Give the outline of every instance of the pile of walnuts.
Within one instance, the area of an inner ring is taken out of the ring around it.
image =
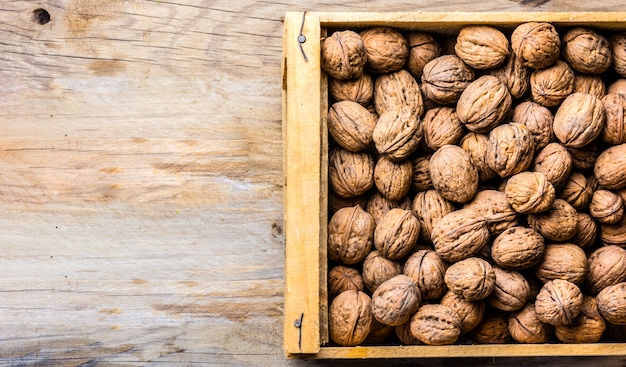
[[[333,342],[342,346],[393,344],[519,343],[623,341],[626,330],[626,178],[626,33],[602,34],[585,27],[556,28],[550,23],[528,22],[506,32],[489,26],[466,26],[454,38],[385,27],[336,31],[322,40],[321,64],[328,77],[330,99],[327,122],[330,135],[328,253],[329,334]]]

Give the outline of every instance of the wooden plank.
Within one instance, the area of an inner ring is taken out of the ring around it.
[[[624,356],[626,349],[623,343],[597,343],[595,344],[533,344],[463,345],[435,346],[382,346],[370,347],[366,346],[345,348],[339,347],[324,347],[316,354],[309,357],[313,358],[334,359],[367,359],[404,358],[440,358],[451,357],[464,358],[471,357],[475,358],[484,357],[514,357],[561,356]]]
[[[320,347],[320,243],[325,240],[323,228],[326,223],[320,215],[323,206],[322,202],[321,167],[320,159],[322,152],[320,94],[321,69],[319,61],[320,33],[319,21],[318,17],[290,11],[285,17],[285,34],[284,43],[286,79],[285,102],[286,115],[283,127],[286,135],[284,158],[286,162],[285,183],[285,230],[286,239],[285,276],[285,315],[284,346],[286,354],[297,353],[316,353]],[[307,41],[299,44],[298,38],[301,34],[301,30]]]

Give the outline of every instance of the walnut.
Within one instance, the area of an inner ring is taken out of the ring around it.
[[[335,79],[342,80],[354,79],[361,76],[367,61],[367,57],[365,45],[360,35],[353,31],[347,30],[335,32],[321,42],[321,66],[325,72]]]
[[[508,342],[511,337],[508,328],[508,319],[506,315],[502,313],[493,313],[495,314],[486,315],[483,319],[469,334],[471,340],[478,343],[489,344],[502,344]]]
[[[475,301],[487,298],[493,292],[495,285],[495,274],[490,264],[486,261],[476,257],[471,257],[459,261],[449,266],[445,274],[445,282],[449,290],[460,295],[465,299],[469,301]]]
[[[544,284],[536,298],[535,305],[535,309],[538,317],[542,322],[553,325],[570,325],[578,315],[582,306],[583,300],[583,296],[579,288],[573,283],[560,279],[555,279]]]
[[[395,327],[395,333],[397,337],[402,345],[418,345],[422,343],[419,340],[411,334],[410,329],[410,320],[409,322]]]
[[[429,250],[418,250],[409,256],[404,265],[403,270],[403,274],[409,276],[416,282],[423,300],[432,300],[441,298],[446,291],[446,287],[444,277],[447,267],[446,263],[439,257],[435,251]]]
[[[506,85],[513,99],[517,99],[523,97],[529,89],[529,80],[531,71],[527,67],[523,66],[520,60],[514,53],[510,53],[505,63],[498,68],[491,71],[491,75],[495,76],[505,85]]]
[[[365,287],[362,276],[358,270],[347,266],[340,265],[336,265],[328,272],[328,292],[330,297],[333,298],[344,291],[351,290],[364,291]]]
[[[497,77],[490,75],[484,75],[469,84],[462,93],[457,103],[457,114],[461,122],[471,131],[480,133],[484,133],[488,132],[501,123],[506,117],[510,111],[512,103],[512,99],[507,87]]]
[[[581,308],[579,315],[573,321],[570,325],[559,325],[555,327],[555,332],[556,336],[561,342],[568,343],[595,343],[599,341],[606,328],[606,325],[598,310],[596,299],[590,296],[585,296]]]
[[[619,223],[624,215],[624,206],[621,197],[614,193],[608,190],[598,190],[593,193],[591,201],[589,205],[589,212],[592,217],[600,223],[611,224]]]
[[[487,243],[489,239],[489,233],[486,220],[473,209],[461,209],[453,212],[446,215],[437,222],[432,231],[432,238],[437,254],[444,260],[450,262],[456,262],[476,255]]]
[[[413,167],[410,160],[406,160],[398,162],[393,161],[386,156],[381,156],[375,165],[374,174],[374,183],[379,192],[389,199],[395,201],[399,201],[407,195],[411,186],[413,179]]]
[[[385,325],[394,326],[401,325],[409,321],[411,317],[418,309],[421,301],[420,291],[413,279],[405,275],[400,274],[382,283],[374,292],[371,300],[372,314],[377,321]]]
[[[465,26],[460,32],[457,37],[457,41],[455,45],[455,53],[467,64],[476,69],[488,69],[496,67],[503,63],[509,53],[509,41],[503,33],[493,27],[487,26]]]
[[[412,317],[410,323],[410,328],[411,334],[425,344],[430,345],[442,345],[451,344],[457,341],[461,331],[461,321],[458,315],[448,307],[440,304],[426,304],[421,306],[418,310]]]
[[[512,208],[519,213],[528,214],[532,214],[544,212],[548,210],[554,202],[556,195],[555,189],[542,172],[534,172],[524,171],[510,177],[506,184],[504,193]]]
[[[606,93],[606,87],[600,75],[591,75],[587,74],[575,73],[573,91],[573,93],[584,93],[591,94],[600,99],[604,97]]]
[[[406,106],[411,108],[413,113],[421,117],[424,113],[424,108],[421,91],[417,82],[407,70],[400,70],[393,73],[380,75],[376,79],[374,87],[374,103],[376,111],[379,116],[389,109]]]
[[[561,189],[570,176],[573,165],[573,160],[567,149],[559,143],[553,142],[544,147],[536,156],[532,168],[534,171],[543,173],[548,181],[554,186],[555,190]]]
[[[609,38],[609,42],[611,46],[612,52],[613,67],[615,71],[623,77],[626,77],[626,33],[621,32],[614,34]]]
[[[356,102],[363,106],[367,106],[372,101],[374,89],[374,82],[372,77],[369,73],[365,72],[359,77],[354,79],[345,80],[341,80],[330,78],[328,84],[330,94],[335,100],[340,101],[348,100]]]
[[[362,195],[354,197],[348,198],[343,198],[339,196],[332,190],[329,193],[329,208],[332,213],[336,212],[340,209],[346,207],[351,207],[359,205],[364,209],[367,205],[369,199],[370,199],[368,195]]]
[[[412,186],[415,191],[419,192],[428,190],[433,188],[432,181],[430,177],[430,170],[429,168],[431,155],[426,156],[417,156],[412,159],[413,169],[413,177]]]
[[[487,302],[492,306],[500,310],[510,312],[519,310],[526,304],[530,291],[530,287],[523,275],[518,272],[504,269],[496,266],[492,268],[495,275],[495,286],[492,292],[487,298]]]
[[[499,176],[505,178],[526,170],[530,165],[532,161],[534,151],[531,133],[525,125],[514,123],[510,123],[496,127],[490,132],[488,142],[486,156],[486,160],[490,168],[494,170]]]
[[[516,313],[510,314],[508,322],[508,329],[513,339],[518,342],[523,343],[530,343],[535,344],[548,342],[553,331],[553,326],[542,322],[537,316],[534,304],[527,304],[526,306]]]
[[[552,244],[545,247],[544,256],[542,261],[535,270],[535,274],[538,279],[544,283],[550,280],[557,279],[566,280],[575,284],[580,285],[586,277],[588,268],[587,263],[587,258],[585,253],[579,246],[572,244]]]
[[[624,216],[620,222],[613,224],[600,224],[600,241],[604,246],[615,245],[626,248],[626,216]]]
[[[464,134],[464,126],[459,119],[455,110],[450,107],[436,107],[427,111],[422,121],[423,127],[423,140],[428,147],[434,151],[445,145],[449,144],[454,145],[458,144]]]
[[[373,138],[373,133],[376,122],[370,112],[364,107],[356,102],[350,101],[341,101],[333,104],[330,108],[328,114],[328,128],[331,135],[338,144],[345,149],[353,152],[357,152],[366,149],[372,144]]]
[[[484,182],[492,179],[496,177],[496,173],[490,168],[486,161],[486,155],[488,139],[487,135],[471,132],[462,137],[459,145],[468,153],[473,164],[476,168],[478,172],[480,182]]]
[[[340,294],[332,301],[328,311],[329,323],[329,330],[330,338],[336,343],[341,346],[356,346],[364,341],[371,330],[373,318],[371,308],[371,299],[366,293],[354,290],[348,290]]]
[[[577,212],[569,203],[561,199],[556,199],[548,211],[537,214],[528,214],[528,220],[529,226],[540,233],[549,240],[562,242],[570,239],[575,235],[577,227]]]
[[[566,63],[559,60],[558,59],[554,65],[544,69],[536,70],[530,75],[530,85],[531,99],[535,102],[546,107],[553,107],[559,105],[566,97],[572,93],[574,81],[574,73]]]
[[[381,344],[387,342],[391,338],[395,331],[395,327],[383,324],[379,322],[374,318],[373,318],[370,332],[367,337],[362,344],[365,345],[374,345]]]
[[[403,258],[410,253],[417,241],[420,231],[420,223],[410,210],[395,208],[388,211],[376,226],[374,233],[374,244],[381,256],[394,260],[398,260]]]
[[[626,95],[618,93],[612,93],[604,96],[601,101],[604,107],[605,117],[605,123],[601,132],[601,137],[603,141],[616,145],[622,143],[626,143],[626,121],[625,117],[626,99]]]
[[[576,233],[570,240],[570,242],[584,249],[591,247],[595,242],[597,234],[597,226],[595,220],[588,214],[579,212],[578,217]]]
[[[416,78],[421,78],[424,66],[430,61],[441,55],[441,47],[437,41],[429,34],[421,32],[410,32],[408,35],[408,40],[410,49],[409,52],[409,56],[407,66],[412,75]]]
[[[621,282],[616,284],[607,286],[599,292],[596,298],[598,310],[603,318],[610,323],[618,325],[626,325],[626,282]]]
[[[580,72],[590,74],[600,74],[607,70],[612,64],[612,52],[608,39],[589,29],[581,27],[576,27],[567,31],[563,37],[562,42],[562,54],[564,59],[575,69]]]
[[[526,101],[516,105],[513,111],[512,121],[526,126],[531,132],[533,139],[533,143],[535,151],[540,151],[554,139],[554,134],[552,126],[554,118],[551,111],[546,107],[531,101]]]
[[[497,235],[509,228],[517,225],[518,221],[518,216],[509,203],[505,194],[502,192],[494,190],[480,190],[472,200],[464,205],[464,208],[474,209],[480,215],[484,217],[487,222],[488,229],[491,235]]]
[[[561,44],[559,35],[556,30],[551,24],[543,22],[528,22],[520,25],[515,29],[511,35],[511,46],[515,54],[520,58],[522,65],[527,66],[533,69],[543,69],[548,67],[555,63],[559,56]]]
[[[609,86],[607,90],[607,94],[615,93],[622,94],[626,94],[626,79],[619,79],[615,81],[610,85]]]
[[[579,148],[589,144],[602,132],[605,117],[603,105],[601,100],[590,94],[578,93],[573,93],[564,100],[555,115],[553,126],[555,137],[566,146],[570,147]]]
[[[363,263],[363,268],[362,275],[366,288],[372,292],[373,292],[385,281],[394,277],[402,273],[402,265],[396,261],[384,258],[376,249],[368,254]]]
[[[577,172],[572,172],[559,193],[559,198],[565,200],[577,210],[583,210],[589,205],[594,191],[589,180],[581,173]]]
[[[432,60],[425,65],[423,71],[421,88],[425,98],[439,105],[446,105],[456,103],[462,93],[475,77],[474,71],[457,56],[453,55],[444,55]]]
[[[385,27],[375,27],[361,32],[360,35],[363,41],[367,55],[367,67],[376,73],[382,74],[394,72],[402,69],[408,57],[409,51],[408,42],[402,34],[393,28]]]
[[[468,332],[478,325],[482,319],[485,313],[486,304],[484,300],[474,301],[469,301],[456,293],[451,291],[447,291],[440,301],[440,304],[448,307],[454,311],[459,317],[461,321],[461,333],[464,334]]]
[[[444,145],[433,154],[430,160],[429,168],[432,181],[434,187],[444,198],[453,202],[462,203],[466,202],[473,198],[477,191],[478,185],[478,173],[471,161],[468,153],[459,146],[451,145]]]
[[[373,133],[373,138],[377,151],[383,155],[387,155],[393,160],[400,161],[406,159],[417,149],[422,137],[422,123],[418,116],[414,113],[410,107],[404,106],[390,109],[381,114],[375,127]]]
[[[589,284],[591,293],[596,294],[603,289],[611,285],[626,281],[626,250],[615,245],[609,245],[600,248],[591,253],[588,259],[588,273],[587,280]]]
[[[375,224],[373,218],[359,206],[343,208],[336,212],[332,217],[328,225],[328,256],[333,260],[337,260],[346,265],[355,264],[365,259],[372,247],[374,234]]]
[[[407,209],[411,209],[412,203],[409,197],[405,196],[401,201],[397,201],[391,200],[387,198],[379,192],[377,190],[369,199],[366,204],[366,210],[374,219],[376,223],[380,223],[379,222],[386,213],[392,209],[396,208]]]
[[[334,150],[330,153],[329,160],[329,179],[330,185],[334,192],[339,196],[345,198],[355,197],[364,194],[371,189],[374,183],[373,177],[374,171],[374,162],[371,156],[365,152],[351,152],[347,150],[339,148]]]
[[[444,198],[440,193],[435,190],[421,191],[416,195],[413,201],[412,208],[414,214],[420,223],[421,231],[421,235],[424,240],[428,242],[432,242],[432,232],[435,225],[445,216],[455,210],[455,209],[452,203]]]
[[[567,149],[570,154],[572,158],[573,163],[573,167],[581,171],[586,172],[591,171],[600,153],[601,153],[599,149],[597,144],[594,142],[582,148],[577,148],[567,147]]]
[[[626,144],[621,144],[619,145],[613,146],[603,151],[598,157],[594,166],[594,175],[600,185],[607,189],[620,189],[626,186]]]
[[[523,270],[541,262],[545,250],[544,239],[541,235],[531,228],[517,226],[507,229],[495,238],[491,247],[491,257],[496,264],[506,269],[515,270]]]

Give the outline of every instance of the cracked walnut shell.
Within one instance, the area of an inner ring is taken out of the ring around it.
[[[328,225],[328,257],[347,265],[355,264],[363,260],[367,256],[371,249],[373,244],[375,225],[372,216],[357,205],[358,206],[342,208],[333,215]]]
[[[490,69],[501,65],[509,54],[509,42],[505,35],[497,29],[489,26],[466,26],[459,32],[455,46],[455,53],[468,65],[476,69]]]
[[[338,31],[333,33],[322,42],[321,47],[321,68],[332,77],[339,80],[347,80],[357,78],[361,76],[367,61],[367,55],[364,42],[359,34],[353,31],[347,30],[343,31]]]
[[[348,290],[340,294],[331,302],[328,313],[329,321],[329,333],[332,340],[340,346],[355,346],[362,343],[366,338],[372,328],[373,317],[371,309],[371,299],[366,293],[354,290]]]

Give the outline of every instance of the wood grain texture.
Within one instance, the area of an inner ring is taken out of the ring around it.
[[[410,10],[571,11],[619,10],[619,1],[456,1],[427,0],[418,5],[413,1],[314,1],[303,5],[298,1],[86,0],[11,0],[0,3],[0,304],[0,365],[5,366],[327,366],[333,362],[285,360],[282,349],[284,246],[282,202],[281,59],[282,17],[286,11],[406,11]],[[370,364],[398,366],[501,365],[624,366],[625,357],[608,357],[603,359],[573,358],[488,359],[458,360],[439,359],[383,361]],[[42,7],[50,13],[52,21],[42,26],[31,19],[32,10]],[[347,366],[362,365],[360,360],[341,362]]]

